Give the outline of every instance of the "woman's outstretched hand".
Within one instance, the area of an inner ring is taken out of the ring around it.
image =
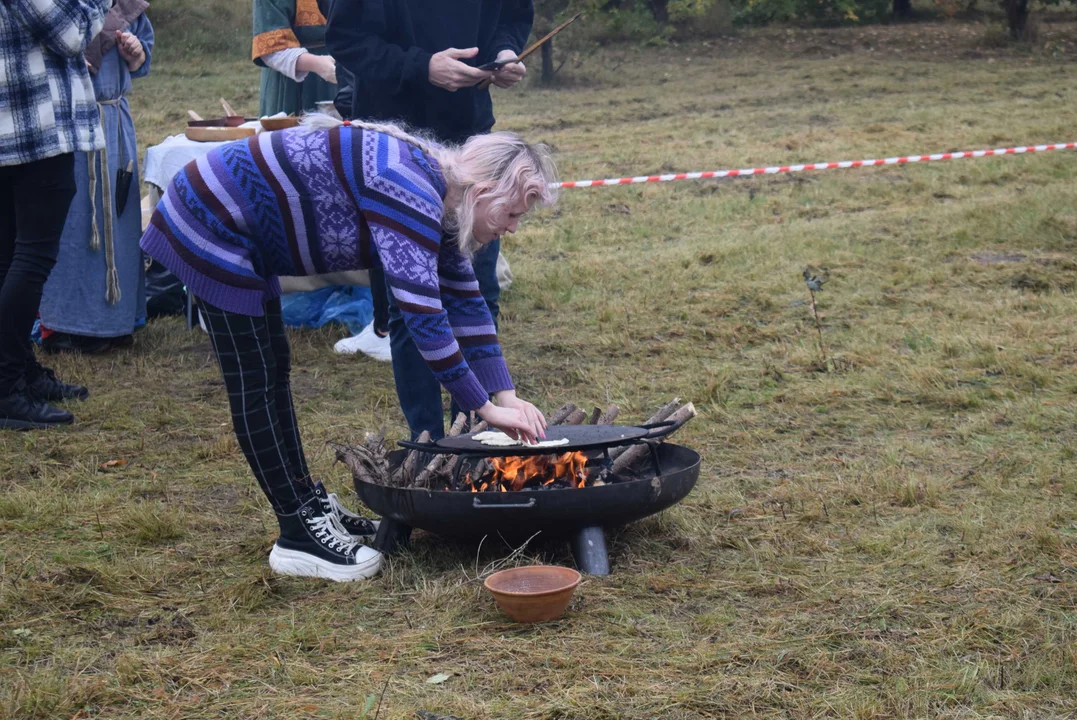
[[[489,424],[510,436],[531,445],[545,438],[546,421],[543,415],[533,404],[517,398],[514,391],[502,391],[494,395],[498,405],[489,402],[476,412]]]

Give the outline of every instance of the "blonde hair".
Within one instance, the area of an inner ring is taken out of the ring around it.
[[[444,146],[421,134],[410,131],[399,125],[351,120],[347,125],[385,134],[417,147],[425,154],[435,159],[442,170],[448,189],[442,223],[443,231],[456,235],[459,249],[469,257],[480,247],[473,233],[476,205],[481,196],[489,196],[491,200],[490,212],[499,212],[523,199],[530,208],[534,203],[544,206],[553,204],[557,197],[555,186],[557,174],[549,146],[542,144],[530,144],[514,133],[500,132],[471,137],[460,147]],[[343,121],[325,113],[312,113],[304,116],[300,124],[309,131],[326,130],[343,125]]]

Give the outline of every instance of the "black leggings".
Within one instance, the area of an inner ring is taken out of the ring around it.
[[[220,367],[228,395],[234,429],[237,439],[260,486],[278,515],[292,514],[313,494],[308,479],[309,473],[297,425],[290,387],[290,349],[281,315],[280,298],[264,303],[265,317],[253,317],[219,309],[199,299],[198,304]]]
[[[70,204],[75,194],[74,155],[69,153],[25,164],[0,167],[0,396],[6,395],[26,381],[33,381],[41,371],[33,352],[30,335],[39,308],[43,287],[57,259],[61,237]]]

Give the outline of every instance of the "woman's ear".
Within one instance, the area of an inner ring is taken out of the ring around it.
[[[488,181],[483,181],[474,183],[469,190],[470,195],[474,201],[478,201],[484,197],[491,194],[495,188],[495,183]]]

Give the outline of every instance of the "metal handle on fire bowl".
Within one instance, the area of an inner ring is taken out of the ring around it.
[[[677,422],[669,420],[655,423],[642,425],[640,427],[649,430],[648,434],[638,439],[643,440],[650,440],[664,438],[676,430],[680,426],[675,423]]]
[[[516,503],[483,503],[479,497],[473,497],[473,507],[477,509],[513,509],[511,508],[522,509],[531,508],[537,506],[537,500],[533,497],[526,502]]]
[[[397,444],[402,447],[411,450],[415,450],[423,452],[444,453],[447,451],[434,443],[420,443],[412,441],[400,440]]]

